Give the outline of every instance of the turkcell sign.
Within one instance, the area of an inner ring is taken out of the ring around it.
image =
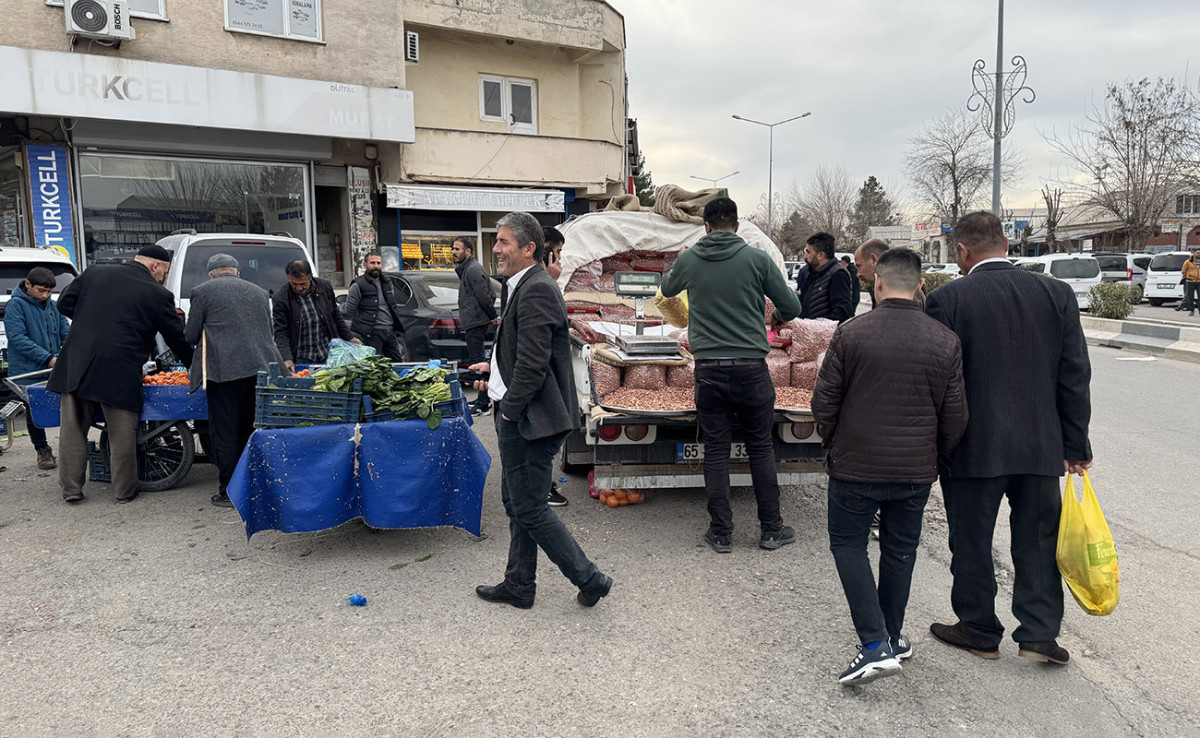
[[[71,187],[68,166],[68,152],[66,146],[32,144],[26,146],[27,168],[29,176],[31,210],[35,246],[54,250],[75,262],[75,243],[70,196]]]

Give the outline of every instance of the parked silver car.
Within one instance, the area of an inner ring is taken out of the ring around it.
[[[1153,254],[1141,253],[1109,253],[1102,252],[1091,254],[1100,264],[1102,281],[1123,283],[1133,288],[1136,296],[1134,303],[1140,303],[1144,296],[1147,272],[1153,258]]]

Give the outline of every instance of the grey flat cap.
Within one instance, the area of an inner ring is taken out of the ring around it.
[[[210,257],[207,266],[208,271],[213,271],[219,269],[228,268],[239,269],[239,262],[232,256],[224,253],[219,253]]]

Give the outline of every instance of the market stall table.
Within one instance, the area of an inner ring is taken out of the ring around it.
[[[373,528],[458,527],[478,536],[481,531],[482,493],[492,459],[470,427],[469,416],[445,418],[433,431],[421,420],[257,430],[253,435],[228,487],[228,495],[245,523],[247,537],[269,528],[287,533],[317,531],[335,527],[358,517]]]

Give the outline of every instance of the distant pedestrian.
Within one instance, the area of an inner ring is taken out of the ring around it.
[[[365,345],[373,347],[379,355],[397,362],[407,361],[408,357],[407,347],[403,345],[404,326],[401,321],[400,307],[393,281],[383,276],[381,256],[378,252],[367,253],[364,263],[364,273],[351,284],[347,295],[346,312],[351,321],[351,333]]]
[[[808,239],[804,254],[809,270],[804,282],[800,287],[801,319],[812,319],[823,318],[842,322],[854,315],[853,287],[849,272],[835,256],[835,240],[832,235],[823,232],[815,234]]]
[[[190,391],[205,388],[208,409],[208,428],[218,473],[218,492],[211,497],[211,504],[222,507],[233,507],[227,493],[227,487],[254,428],[257,374],[282,361],[273,336],[271,299],[267,292],[253,283],[239,278],[239,263],[229,254],[214,254],[207,262],[209,281],[193,287],[185,335],[189,343],[197,347],[190,373]]]
[[[544,259],[544,266],[552,278],[557,281],[562,274],[561,254],[565,241],[565,236],[555,227],[544,227],[543,232],[546,244],[546,251]]]
[[[859,652],[838,678],[844,684],[862,683],[900,671],[900,661],[912,656],[912,643],[902,632],[925,506],[937,473],[938,458],[946,458],[962,436],[967,420],[959,339],[953,332],[924,314],[912,297],[921,285],[920,257],[911,250],[886,250],[873,268],[875,291],[880,300],[876,310],[843,323],[836,331],[819,374],[811,407],[828,455],[828,528],[831,548],[861,646]],[[880,514],[880,561],[877,588],[866,549],[874,516]]]
[[[4,325],[8,343],[8,376],[33,373],[54,367],[60,350],[68,335],[69,323],[59,312],[51,294],[56,285],[56,279],[52,271],[45,267],[33,267],[23,282],[14,289],[4,312]],[[38,469],[49,470],[56,468],[57,462],[47,440],[45,431],[34,423],[31,410],[26,402],[26,428],[37,455]],[[23,386],[39,381],[36,377],[17,381]]]
[[[456,265],[455,270],[460,280],[458,296],[459,323],[465,339],[467,365],[486,362],[486,338],[489,326],[498,322],[498,315],[495,304],[496,297],[492,282],[480,263],[475,259],[472,241],[466,238],[456,238],[452,246],[452,259]],[[486,392],[480,392],[471,407],[472,415],[484,415],[490,411],[490,401]]]
[[[1002,499],[1008,499],[1014,579],[1012,611],[1020,624],[1013,633],[1021,655],[1036,661],[1066,664],[1070,654],[1057,644],[1064,608],[1062,582],[1055,560],[1061,505],[1060,477],[1065,473],[1081,473],[1093,464],[1089,439],[1091,369],[1077,301],[1070,285],[1016,268],[1006,259],[1007,239],[997,216],[981,210],[961,218],[953,229],[956,259],[963,275],[928,295],[927,314],[953,330],[962,342],[963,370],[970,416],[964,436],[941,473],[952,558],[951,604],[959,622],[952,624],[933,623],[930,630],[938,640],[986,659],[998,658],[1004,628],[995,611],[997,589],[993,559],[994,530]]]
[[[1200,249],[1194,250],[1191,257],[1183,263],[1181,270],[1184,283],[1185,295],[1183,304],[1180,308],[1189,310],[1189,316],[1195,316],[1197,302],[1200,298]]]
[[[852,315],[856,313],[861,300],[861,295],[862,289],[859,272],[850,256],[842,256],[841,261],[850,275],[853,290],[852,297]]]
[[[310,264],[301,258],[288,263],[285,268],[288,282],[272,293],[273,331],[276,346],[288,370],[294,373],[296,364],[323,364],[327,359],[331,340],[338,338],[348,341],[353,340],[350,330],[338,314],[331,282],[313,276]]]
[[[764,358],[769,352],[764,315],[767,296],[776,305],[772,318],[775,323],[789,321],[799,314],[800,304],[788,286],[784,274],[765,252],[751,247],[736,233],[739,225],[736,203],[728,198],[717,198],[706,204],[703,215],[706,234],[693,246],[680,254],[661,282],[661,293],[668,298],[689,291],[689,346],[695,358],[695,401],[699,416],[701,439],[705,444],[704,475],[710,523],[703,540],[718,554],[731,553],[734,524],[730,496],[729,466],[734,422],[741,427],[745,439],[760,524],[759,547],[770,551],[795,542],[795,530],[783,522],[773,441],[775,390]]]
[[[155,336],[160,334],[177,359],[186,366],[191,362],[192,349],[184,337],[184,325],[171,292],[162,286],[171,265],[171,252],[156,244],[142,247],[132,261],[123,264],[92,266],[63,290],[58,301],[58,310],[74,324],[60,352],[46,388],[61,395],[59,466],[64,501],[81,502],[89,458],[87,437],[98,411],[103,412],[108,439],[112,485],[118,503],[128,503],[138,496],[137,428],[143,404],[143,364],[154,355]]]

